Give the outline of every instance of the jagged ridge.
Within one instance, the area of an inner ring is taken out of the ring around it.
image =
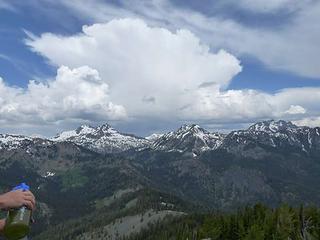
[[[125,151],[131,149],[143,149],[148,148],[152,150],[165,151],[192,152],[197,155],[202,152],[221,148],[236,151],[244,148],[248,146],[261,145],[276,148],[280,148],[290,146],[307,153],[314,151],[320,151],[320,128],[299,127],[290,122],[269,120],[254,124],[247,129],[234,131],[228,134],[214,133],[208,131],[195,124],[188,125],[184,125],[177,130],[164,134],[152,134],[151,136],[144,138],[133,135],[121,133],[107,124],[96,127],[85,125],[81,126],[75,130],[62,132],[52,139],[43,139],[18,135],[0,134],[0,149],[12,150],[22,148],[37,143],[49,145],[58,142],[70,142],[100,153],[112,153]]]
[[[249,145],[253,146],[258,144],[263,145],[274,148],[282,148],[291,147],[304,152],[309,153],[312,151],[320,151],[320,128],[300,127],[293,124],[293,123],[280,120],[278,121],[270,120],[257,123],[251,126],[246,130],[242,130],[234,131],[227,135],[221,147],[229,149],[236,146],[238,147],[249,146]]]

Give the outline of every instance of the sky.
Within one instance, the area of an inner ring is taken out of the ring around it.
[[[282,119],[310,127],[320,126],[320,28],[320,0],[314,0],[112,0],[27,0],[0,0],[0,132],[31,135],[52,136],[59,132],[75,128],[83,124],[96,125],[108,123],[121,131],[143,136],[173,130],[183,124],[196,123],[211,131],[227,132],[235,129],[244,128],[255,122],[270,119]]]

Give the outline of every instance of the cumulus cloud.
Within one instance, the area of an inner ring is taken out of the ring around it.
[[[194,101],[184,108],[181,111],[185,118],[194,120],[199,119],[205,119],[208,121],[241,121],[261,119],[268,119],[272,118],[277,119],[287,119],[291,120],[298,115],[304,116],[307,112],[300,104],[308,108],[311,116],[317,116],[320,111],[320,107],[315,103],[320,101],[320,88],[302,88],[284,89],[274,94],[270,94],[255,90],[248,89],[244,90],[232,90],[222,91],[216,90],[211,87],[199,89],[193,96]],[[292,103],[296,104],[298,105],[292,105]]]
[[[74,36],[60,36],[48,33],[38,38],[29,39],[27,43],[35,51],[46,57],[55,65],[65,65],[73,67],[77,67],[88,64],[99,71],[103,79],[107,79],[112,89],[110,96],[118,103],[125,106],[130,117],[151,115],[166,118],[176,113],[179,108],[192,100],[192,95],[202,84],[210,82],[219,89],[224,89],[235,75],[241,71],[239,60],[224,50],[212,53],[207,45],[202,44],[197,36],[186,30],[179,30],[175,32],[171,32],[165,28],[151,27],[141,20],[135,19],[121,19],[111,21],[105,24],[97,24],[83,27],[83,32]]]
[[[273,94],[250,89],[242,90],[225,90],[234,76],[240,72],[242,68],[238,59],[222,49],[213,54],[207,45],[203,44],[197,36],[187,30],[170,31],[164,28],[148,26],[143,20],[129,19],[123,19],[113,20],[107,23],[84,26],[82,33],[70,36],[63,36],[47,33],[27,40],[27,44],[36,52],[48,58],[52,64],[76,67],[89,64],[100,72],[103,79],[107,80],[111,89],[110,98],[126,108],[129,118],[141,119],[153,117],[159,120],[185,120],[213,122],[234,121],[254,121],[258,119],[273,118],[283,118],[297,121],[297,115],[305,117],[318,116],[320,108],[316,103],[320,101],[320,88],[303,88],[283,89]]]
[[[68,120],[72,119],[76,119],[80,122],[89,119],[95,120],[122,119],[126,117],[126,113],[123,106],[115,104],[110,101],[108,84],[101,79],[97,71],[86,66],[73,69],[63,66],[58,69],[56,79],[43,82],[30,81],[26,89],[19,88],[6,85],[3,79],[0,78],[0,111],[1,121],[3,125],[8,125],[13,126],[17,123],[24,124],[45,124]]]
[[[305,114],[306,112],[306,110],[302,107],[298,105],[291,105],[290,107],[285,113],[294,115],[295,114]]]

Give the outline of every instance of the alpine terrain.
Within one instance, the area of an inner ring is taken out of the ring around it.
[[[195,124],[182,126],[175,131],[163,134],[154,134],[145,138],[119,132],[107,124],[95,127],[85,125],[71,131],[63,132],[50,139],[6,134],[0,134],[0,188],[2,192],[9,190],[18,183],[27,182],[38,199],[38,207],[35,213],[36,224],[32,226],[32,239],[117,239],[132,236],[148,229],[151,225],[169,218],[183,218],[195,212],[204,213],[211,211],[229,211],[252,204],[262,203],[270,207],[276,207],[286,203],[297,207],[301,204],[320,206],[320,198],[320,128],[300,127],[290,122],[269,120],[254,124],[247,129],[234,131],[227,134],[208,131]]]

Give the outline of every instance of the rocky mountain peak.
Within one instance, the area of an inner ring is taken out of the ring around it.
[[[52,139],[54,141],[65,141],[72,142],[95,151],[105,153],[118,152],[125,151],[132,148],[144,147],[148,142],[146,139],[140,138],[133,135],[122,134],[108,124],[102,124],[104,125],[94,127],[87,125],[83,125],[79,127],[75,130],[67,131],[61,133]]]
[[[76,134],[87,134],[92,132],[96,129],[95,128],[89,125],[82,125],[75,130]]]
[[[200,138],[203,137],[203,134],[211,134],[208,131],[200,127],[199,125],[195,124],[183,124],[179,129],[174,132],[172,132],[173,134],[174,135],[179,138],[179,137],[183,137],[187,134],[190,135],[194,135],[200,137]]]
[[[178,151],[201,152],[203,151],[217,148],[221,143],[224,137],[224,134],[215,133],[211,133],[206,130],[195,124],[190,124],[186,125],[182,125],[178,130],[165,134],[161,137],[156,140],[153,144],[153,148],[159,150]]]
[[[195,124],[185,124],[181,126],[178,130],[179,131],[198,131],[202,129],[199,125]]]

